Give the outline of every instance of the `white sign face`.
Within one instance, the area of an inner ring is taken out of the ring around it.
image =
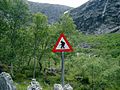
[[[62,37],[58,44],[56,48],[57,50],[60,49],[70,49],[63,37]]]

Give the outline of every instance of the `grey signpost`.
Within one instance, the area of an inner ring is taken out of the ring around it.
[[[56,53],[54,52],[61,52],[61,60],[62,58],[61,65],[61,80],[62,88],[64,88],[64,67],[65,69],[64,64],[64,52],[72,52],[73,50],[71,46],[66,38],[63,33],[59,35],[61,36],[58,38],[58,40],[55,45],[52,51],[52,52]]]
[[[63,88],[64,86],[64,52],[62,52],[61,59],[62,59],[61,66],[61,72],[62,70],[61,75],[61,83]]]

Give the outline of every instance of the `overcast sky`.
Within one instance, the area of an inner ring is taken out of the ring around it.
[[[30,1],[36,2],[45,3],[56,4],[65,5],[73,7],[77,7],[88,1],[89,0],[27,0]]]

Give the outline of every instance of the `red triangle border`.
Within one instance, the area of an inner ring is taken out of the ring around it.
[[[72,46],[71,46],[66,38],[62,32],[60,35],[60,36],[57,41],[55,45],[54,46],[53,50],[51,51],[55,53],[56,52],[72,52],[73,51]],[[63,38],[67,44],[69,48],[70,49],[60,49],[58,50],[56,49],[62,37],[63,37]]]

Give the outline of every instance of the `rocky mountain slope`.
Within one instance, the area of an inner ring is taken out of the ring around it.
[[[77,29],[83,32],[83,33],[90,34],[94,34],[109,33],[120,32],[120,0],[89,0],[89,1],[81,6],[70,11],[70,15],[73,17],[73,21],[74,19],[76,26],[77,24]]]
[[[40,12],[48,16],[49,23],[53,23],[58,20],[61,15],[66,11],[71,9],[71,7],[66,6],[62,5],[50,4],[43,3],[29,2],[29,8],[32,13],[36,13]]]

